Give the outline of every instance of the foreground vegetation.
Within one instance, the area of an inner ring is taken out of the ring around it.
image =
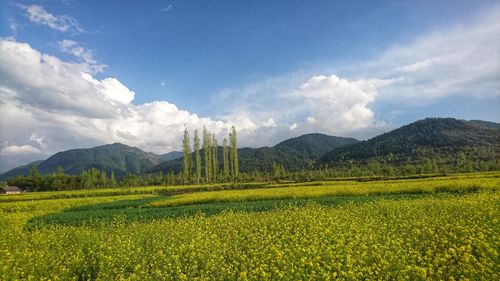
[[[201,185],[33,193],[13,196],[0,196],[0,280],[37,279],[67,280],[98,279],[166,280],[209,279],[273,280],[320,279],[479,279],[498,280],[498,247],[500,239],[498,215],[500,207],[500,173],[491,173],[420,179],[364,182],[351,181],[275,184],[270,183]]]

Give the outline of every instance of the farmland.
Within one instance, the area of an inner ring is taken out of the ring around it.
[[[498,253],[500,245],[500,228],[498,217],[500,210],[500,173],[485,173],[411,179],[360,182],[352,179],[336,181],[299,183],[254,183],[143,187],[31,193],[19,195],[0,196],[0,280],[34,279],[71,280],[99,279],[163,280],[278,279],[465,279],[498,279]]]

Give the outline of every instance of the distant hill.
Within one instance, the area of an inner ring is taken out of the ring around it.
[[[470,160],[479,161],[481,156],[486,161],[492,161],[500,152],[500,130],[497,123],[480,121],[468,121],[449,118],[426,118],[365,141],[337,148],[321,157],[317,164],[322,166],[327,165],[332,166],[350,163],[365,164],[373,160],[390,164],[398,165],[406,163],[418,163],[433,158],[442,163],[453,165],[453,161],[458,157],[458,153],[464,153],[464,156]]]
[[[326,152],[343,145],[359,142],[356,139],[331,136],[320,134],[309,134],[286,140],[272,147],[250,148],[242,148],[238,149],[239,165],[241,172],[264,171],[270,171],[273,164],[274,163],[283,165],[287,170],[298,170],[312,167],[317,159]],[[182,167],[182,158],[164,162],[150,169],[148,172],[153,173],[167,173],[171,171],[177,173],[181,171]],[[222,166],[222,147],[218,147],[218,154],[219,162]],[[201,150],[201,155],[203,159],[203,150]]]
[[[63,168],[64,172],[68,174],[77,175],[83,171],[93,167],[98,169],[107,171],[108,175],[112,170],[117,178],[119,178],[130,172],[138,174],[146,171],[156,165],[162,162],[162,157],[154,154],[145,152],[137,148],[118,143],[115,143],[87,149],[75,149],[57,153],[45,160],[32,163],[30,165],[35,165],[42,174],[53,173],[59,165]],[[15,168],[1,175],[0,180],[4,180],[19,175],[27,175],[29,171],[29,165],[19,167]]]
[[[1,181],[20,175],[27,174],[30,166],[36,166],[42,162],[43,162],[43,160],[39,160],[31,163],[14,168],[2,174],[0,174],[0,179]]]
[[[168,161],[177,159],[182,157],[183,155],[183,153],[179,151],[173,151],[171,152],[159,155],[157,156],[163,161]]]
[[[291,151],[294,153],[298,153],[306,157],[311,160],[317,160],[326,153],[338,147],[349,144],[353,144],[359,142],[359,141],[353,138],[347,138],[331,136],[317,133],[308,134],[286,140],[274,146],[274,148],[284,151]]]

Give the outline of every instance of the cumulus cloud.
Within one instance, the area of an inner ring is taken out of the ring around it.
[[[56,30],[63,32],[81,33],[86,31],[79,25],[77,20],[69,16],[65,15],[54,15],[47,11],[41,6],[37,5],[17,5],[25,11],[27,16],[28,16],[29,20],[40,25],[44,25]]]
[[[0,121],[0,142],[2,169],[25,163],[20,161],[39,159],[61,150],[78,147],[87,147],[106,143],[119,142],[140,147],[148,151],[161,153],[179,148],[185,123],[192,130],[206,127],[221,137],[226,134],[231,125],[235,124],[239,130],[253,131],[257,126],[245,115],[228,122],[199,117],[195,114],[179,109],[175,105],[165,101],[158,101],[137,105],[133,104],[134,93],[116,78],[96,79],[82,64],[66,62],[33,49],[29,44],[6,40],[0,40],[0,110],[2,114]]]
[[[377,98],[377,91],[394,83],[397,79],[367,79],[349,80],[341,78],[334,74],[328,75],[318,75],[306,78],[302,75],[293,74],[276,78],[239,89],[226,89],[220,96],[233,103],[224,107],[233,109],[232,113],[225,116],[229,119],[236,118],[247,112],[252,112],[252,121],[263,125],[255,127],[247,139],[242,137],[242,144],[254,147],[275,144],[287,138],[294,137],[301,134],[317,132],[341,136],[354,136],[362,139],[387,129],[389,125],[375,119],[375,114],[368,106]]]
[[[377,89],[391,84],[393,80],[381,80],[377,79],[348,81],[333,74],[329,76],[314,76],[300,86],[298,90],[293,93],[293,96],[306,106],[307,116],[304,126],[312,128],[315,130],[335,134],[344,134],[353,132],[375,124],[374,113],[367,105],[375,100],[377,93]],[[294,130],[298,126],[293,126]]]

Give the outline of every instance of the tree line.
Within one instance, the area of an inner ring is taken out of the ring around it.
[[[62,166],[58,166],[53,173],[42,175],[35,165],[30,165],[28,175],[21,175],[7,181],[8,185],[14,185],[26,190],[33,191],[71,190],[74,189],[98,188],[117,187],[123,185],[123,183],[116,180],[113,170],[109,175],[105,171],[101,171],[95,168],[91,168],[83,171],[80,175],[71,175],[65,174]]]
[[[195,183],[209,183],[226,182],[231,181],[236,182],[239,177],[239,165],[237,143],[237,135],[236,128],[232,126],[229,133],[228,139],[224,138],[222,144],[222,155],[221,155],[216,136],[209,131],[204,127],[202,134],[203,143],[202,145],[198,130],[195,130],[193,140],[193,146],[191,149],[191,138],[187,127],[185,125],[183,141],[183,157],[182,178],[184,184]]]

